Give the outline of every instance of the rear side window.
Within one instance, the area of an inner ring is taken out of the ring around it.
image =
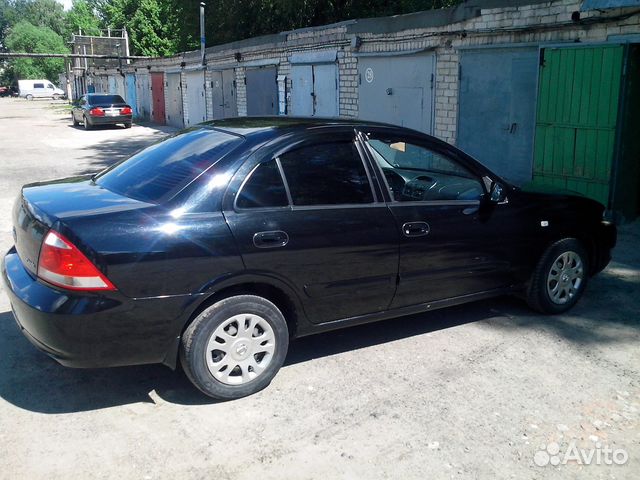
[[[197,127],[169,138],[147,148],[101,173],[95,180],[97,184],[111,191],[139,200],[152,203],[161,203],[170,199],[209,167],[243,142],[242,138],[219,131],[201,127]]]
[[[275,160],[260,164],[253,172],[243,186],[237,198],[236,206],[240,208],[257,208],[280,207],[289,205],[284,184]]]
[[[289,188],[294,205],[302,206],[317,205],[356,204],[373,203],[373,196],[370,184],[361,158],[353,142],[315,144],[283,154],[280,159]]]
[[[44,88],[44,84],[42,83],[34,83],[34,88]]]

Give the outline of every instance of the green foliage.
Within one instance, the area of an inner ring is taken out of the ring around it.
[[[62,4],[55,0],[14,0],[6,3],[13,5],[14,12],[13,23],[20,21],[26,21],[37,27],[47,27],[62,37],[65,33],[65,13]]]
[[[34,53],[65,53],[69,51],[61,36],[48,27],[37,27],[27,21],[23,20],[13,26],[6,38],[6,46],[10,51]],[[59,74],[64,71],[64,60],[59,58],[17,58],[12,61],[9,67],[16,79],[46,78],[55,82]]]
[[[74,0],[72,7],[66,14],[65,21],[65,28],[66,34],[65,39],[71,38],[71,34],[78,34],[80,30],[83,35],[92,35],[99,36],[101,33],[101,23],[99,18],[94,13],[94,8],[85,0]]]
[[[158,56],[172,55],[177,52],[177,25],[180,21],[175,15],[174,5],[170,1],[164,0],[114,0],[99,6],[105,23],[112,28],[126,28],[129,34],[131,53],[135,55]]]

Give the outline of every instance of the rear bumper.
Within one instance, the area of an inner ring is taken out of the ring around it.
[[[36,279],[26,270],[16,252],[12,248],[2,261],[1,274],[11,303],[14,316],[21,331],[30,342],[65,366],[88,368],[106,367],[152,363],[165,363],[171,365],[175,359],[167,358],[168,353],[175,352],[176,339],[179,335],[184,321],[184,312],[190,296],[179,296],[160,298],[131,299],[117,292],[99,293],[82,293],[59,290]]]
[[[99,117],[95,116],[87,117],[91,125],[104,125],[115,124],[132,123],[132,115],[125,116],[121,115],[119,116],[107,116]]]

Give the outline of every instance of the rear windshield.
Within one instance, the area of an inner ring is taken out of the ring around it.
[[[170,199],[209,167],[244,141],[241,137],[203,127],[194,127],[153,145],[100,173],[94,180],[97,184],[109,190],[128,197],[151,203],[162,203]]]
[[[96,105],[97,104],[109,104],[126,103],[122,97],[118,95],[90,95],[88,98],[90,104]]]

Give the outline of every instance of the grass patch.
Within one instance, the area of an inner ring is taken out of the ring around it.
[[[68,104],[51,104],[46,108],[53,110],[58,113],[70,113],[72,105]]]

